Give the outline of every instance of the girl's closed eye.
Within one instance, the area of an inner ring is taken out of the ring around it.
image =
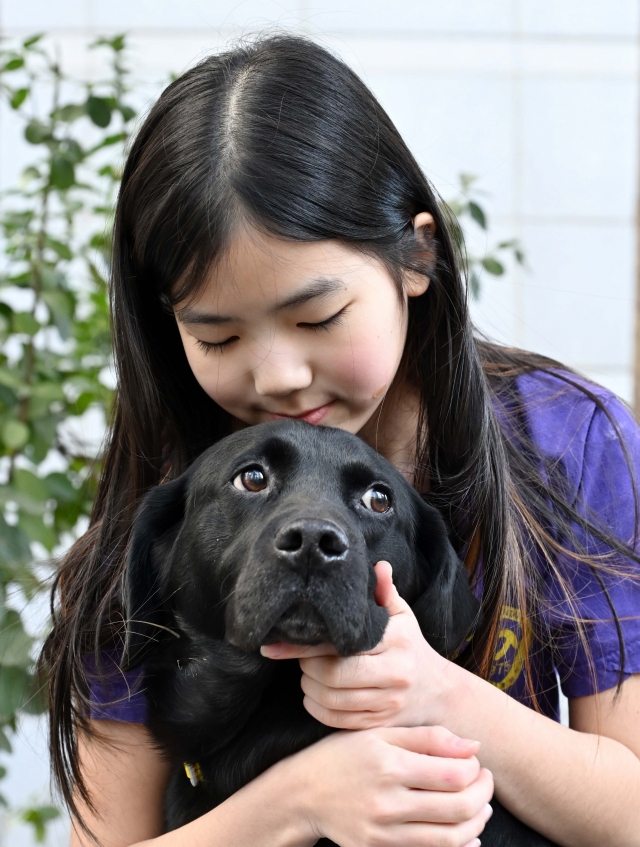
[[[297,327],[308,329],[317,332],[328,331],[332,326],[341,324],[344,317],[348,310],[347,305],[334,314],[322,321],[316,322],[301,322],[297,323]],[[235,335],[228,338],[221,342],[210,342],[199,339],[196,339],[196,346],[206,354],[211,351],[215,351],[221,353],[225,351],[230,345],[239,340],[239,336]]]
[[[208,342],[200,339],[196,339],[196,344],[205,354],[212,350],[215,351],[222,352],[231,344],[240,338],[237,336],[233,336],[221,342]]]
[[[348,306],[345,306],[333,315],[323,321],[317,322],[299,322],[296,326],[306,328],[317,332],[328,331],[331,326],[341,324],[344,317],[348,310]]]

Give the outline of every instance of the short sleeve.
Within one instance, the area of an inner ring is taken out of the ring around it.
[[[613,551],[601,540],[574,524],[573,529],[577,543],[565,545],[571,549],[601,558],[601,564],[619,571],[614,575],[601,568],[595,573],[584,563],[568,555],[560,556],[556,562],[559,573],[570,585],[576,601],[573,609],[562,592],[558,577],[547,568],[545,575],[548,620],[554,644],[555,661],[563,691],[568,698],[584,696],[616,686],[623,668],[624,678],[640,672],[640,564]],[[601,390],[606,411],[593,402],[592,414],[585,427],[584,446],[574,506],[578,512],[606,532],[638,550],[634,480],[640,481],[640,430],[627,408],[611,394]],[[576,621],[576,614],[583,622],[582,639]],[[612,611],[612,606],[618,618],[618,626]]]
[[[84,665],[89,688],[90,706],[90,717],[96,719],[114,720],[135,723],[146,723],[147,703],[143,685],[144,677],[142,666],[125,672],[120,669],[114,654],[106,651],[101,654],[101,667],[98,669],[94,656],[85,656]]]

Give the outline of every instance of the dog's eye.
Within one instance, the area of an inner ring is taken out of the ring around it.
[[[252,492],[258,492],[264,490],[267,486],[267,476],[260,468],[254,467],[246,470],[237,475],[233,480],[233,484],[237,489]]]
[[[383,513],[388,511],[391,506],[391,501],[389,495],[381,489],[373,487],[365,492],[361,499],[361,501],[366,508],[377,513]]]

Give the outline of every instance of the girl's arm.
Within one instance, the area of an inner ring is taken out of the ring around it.
[[[445,696],[442,701],[443,721],[454,733],[469,733],[482,742],[481,763],[493,772],[497,796],[512,813],[563,847],[601,847],[605,844],[634,847],[639,843],[640,821],[640,676],[631,677],[623,684],[620,698],[613,704],[614,690],[572,701],[570,708],[571,728],[565,727],[518,702],[492,685],[449,663]]]
[[[614,690],[572,701],[570,729],[536,712],[485,681],[439,656],[425,641],[413,612],[393,587],[389,563],[377,563],[378,602],[388,608],[390,619],[382,642],[369,653],[343,659],[326,645],[303,648],[285,644],[262,647],[262,654],[280,659],[298,657],[303,671],[301,682],[306,710],[324,724],[343,729],[363,729],[375,726],[442,725],[457,735],[481,741],[480,762],[493,773],[498,799],[516,816],[563,847],[638,847],[640,828],[640,676],[632,676],[623,684],[621,697],[614,703]]]
[[[307,824],[297,812],[295,800],[298,792],[286,782],[287,772],[278,775],[281,779],[278,788],[274,779],[257,779],[211,813],[172,833],[163,835],[162,799],[168,776],[168,766],[152,743],[150,736],[144,725],[102,720],[93,722],[96,732],[106,741],[79,739],[81,769],[97,810],[97,816],[80,803],[79,810],[85,822],[103,847],[125,847],[142,844],[160,847],[227,847],[251,844],[257,847],[299,847],[314,844],[317,839],[309,837]],[[69,847],[96,847],[74,820]]]
[[[97,808],[97,815],[80,806],[82,816],[102,847],[311,847],[323,835],[346,847],[367,847],[371,845],[449,845],[453,847],[479,847],[477,839],[489,816],[493,784],[490,773],[481,767],[475,755],[479,744],[463,741],[442,728],[390,728],[351,733],[335,733],[270,768],[212,811],[174,831],[163,835],[162,800],[169,770],[142,725],[96,720],[95,729],[109,744],[80,738],[80,766]],[[72,829],[71,847],[95,847],[76,823]]]

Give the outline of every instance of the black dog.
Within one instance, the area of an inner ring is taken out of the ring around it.
[[[130,666],[144,661],[150,730],[174,768],[165,797],[166,828],[170,831],[206,813],[279,760],[321,739],[333,730],[315,720],[303,709],[299,661],[273,661],[261,656],[259,646],[279,640],[300,644],[331,643],[343,657],[371,649],[382,639],[389,614],[374,601],[376,579],[373,565],[382,558],[392,563],[396,588],[412,607],[426,640],[443,655],[460,644],[478,617],[478,604],[468,586],[467,576],[450,543],[440,513],[421,498],[394,467],[356,437],[337,429],[290,421],[253,426],[224,439],[205,452],[180,478],[151,490],[136,517],[128,560],[124,593],[128,619],[127,655]],[[547,847],[550,843],[516,820],[494,800],[494,813],[482,837],[484,847]],[[183,763],[188,763],[193,784],[188,780]]]

